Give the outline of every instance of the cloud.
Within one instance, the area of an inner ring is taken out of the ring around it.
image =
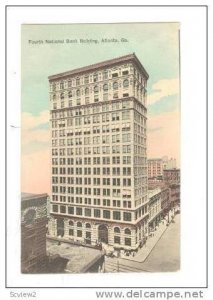
[[[26,112],[23,112],[22,115],[22,128],[25,129],[29,130],[30,129],[35,128],[39,126],[48,122],[50,117],[48,109],[44,111],[40,112],[40,114],[36,115],[35,116],[30,113]]]
[[[26,153],[30,153],[39,151],[40,149],[44,149],[44,146],[49,147],[50,141],[50,131],[48,127],[46,126],[48,121],[49,121],[49,112],[47,111],[42,111],[40,114],[35,116],[31,114],[26,112],[22,113],[22,127],[21,138],[22,150],[22,154]]]
[[[148,105],[151,105],[161,100],[162,98],[171,96],[179,94],[179,79],[177,78],[173,78],[175,79],[164,79],[157,81],[154,85],[153,83],[152,90],[155,91],[149,94],[148,95],[148,99],[147,101]]]

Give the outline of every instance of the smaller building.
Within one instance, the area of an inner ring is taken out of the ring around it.
[[[163,178],[164,182],[166,185],[175,184],[180,184],[180,169],[179,169],[173,168],[175,169],[167,169],[163,170]]]
[[[47,259],[46,254],[46,236],[47,214],[47,194],[36,194],[22,193],[21,198],[21,273],[42,273],[45,271]]]
[[[153,159],[148,159],[148,178],[155,178],[159,176],[162,176],[163,174],[163,160],[160,158],[151,158]]]
[[[162,189],[158,188],[150,191],[148,191],[149,203],[149,222],[148,220],[149,227],[149,231],[155,230],[156,226],[158,225],[162,218],[161,199],[161,190]]]
[[[170,188],[166,187],[165,187],[161,189],[161,204],[162,214],[164,218],[168,213],[169,212],[171,207],[170,198]]]
[[[162,188],[164,187],[164,183],[163,178],[164,177],[160,176],[156,178],[148,178],[148,189],[151,190],[158,188]]]
[[[49,259],[49,273],[93,273],[104,272],[104,253],[102,250],[91,247],[87,247],[80,245],[75,245],[66,241],[66,240],[55,238],[48,237],[47,242],[47,251]]]
[[[169,186],[170,190],[170,201],[171,209],[173,209],[178,206],[180,205],[180,184],[173,184]]]

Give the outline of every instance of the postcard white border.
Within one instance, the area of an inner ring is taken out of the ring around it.
[[[8,238],[7,257],[8,277],[7,282],[9,287],[53,287],[57,286],[64,287],[109,286],[123,287],[127,286],[156,287],[204,287],[206,283],[206,133],[206,7],[201,7],[8,7],[8,46],[7,50],[8,62],[8,88],[7,92],[8,114],[7,128],[8,132],[8,187],[7,206],[8,219],[7,234]],[[38,275],[24,275],[20,273],[20,216],[19,212],[20,208],[20,130],[10,125],[20,127],[20,40],[20,25],[24,23],[76,23],[151,22],[175,22],[181,22],[181,87],[182,91],[181,108],[181,172],[182,176],[181,197],[182,201],[181,226],[181,271],[173,273],[108,274]]]

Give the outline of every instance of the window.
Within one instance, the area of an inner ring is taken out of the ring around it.
[[[93,81],[96,82],[98,81],[98,74],[96,73],[94,73],[93,77]]]
[[[108,84],[104,84],[103,86],[103,90],[106,91],[108,91]]]
[[[129,80],[127,79],[126,78],[123,82],[123,87],[125,88],[129,87]]]
[[[124,92],[123,97],[129,97],[129,93],[125,93]]]
[[[60,85],[60,89],[64,89],[64,82],[61,82]]]
[[[64,99],[64,93],[61,93],[60,95],[60,99]]]
[[[94,209],[94,217],[96,218],[100,218],[101,214],[100,216],[100,210],[98,209]]]
[[[90,230],[91,226],[89,223],[88,223],[86,223],[86,228],[89,228]]]
[[[82,223],[81,222],[77,222],[77,227],[82,227]]]
[[[122,114],[122,120],[129,120],[130,118],[130,111],[123,111]]]
[[[103,210],[103,218],[108,219],[110,219],[110,211],[106,210]]]
[[[99,90],[98,86],[95,86],[94,88],[94,92],[96,95],[99,91]]]
[[[82,231],[81,230],[77,230],[77,237],[82,237]]]
[[[114,233],[120,233],[120,228],[118,227],[114,227]]]
[[[79,86],[80,84],[80,78],[77,78],[76,81],[76,86]]]
[[[85,88],[85,95],[89,95],[89,88]]]
[[[69,235],[72,236],[74,235],[74,230],[73,229],[69,229]]]
[[[114,243],[119,244],[120,244],[120,237],[119,236],[115,236],[114,239]]]
[[[113,73],[112,76],[112,78],[118,77],[118,73]]]
[[[76,93],[77,97],[81,96],[80,95],[80,90],[77,90]]]
[[[113,83],[113,88],[114,90],[118,90],[118,82],[116,81],[114,82]]]
[[[104,80],[108,79],[108,71],[106,69],[103,73],[103,78]]]
[[[54,205],[52,206],[53,212],[58,212],[58,205]]]
[[[130,133],[126,134],[123,134],[122,137],[122,142],[130,142]]]
[[[131,238],[125,238],[125,245],[130,246],[131,246]]]
[[[125,234],[130,235],[131,235],[131,230],[128,228],[126,228],[124,232]]]
[[[64,206],[60,206],[60,213],[66,213],[66,207]]]
[[[88,75],[84,77],[84,83],[87,84],[89,83],[89,76]]]
[[[122,75],[128,75],[129,71],[128,73],[128,70],[126,70],[122,72]]]
[[[76,209],[76,215],[82,215],[82,208],[78,207]]]
[[[123,216],[124,221],[131,221],[131,213],[127,212],[125,212],[124,211]],[[126,230],[125,228],[125,234],[131,234],[130,230],[127,228]],[[128,231],[129,230],[129,233],[127,233]]]
[[[120,212],[118,211],[113,211],[113,219],[116,220],[120,220],[121,219]]]
[[[91,217],[91,209],[87,208],[85,208],[85,216]]]
[[[99,97],[100,96],[96,95],[94,97],[94,102],[98,102],[99,101]]]
[[[69,214],[73,215],[74,213],[74,207],[68,207],[68,214]],[[69,225],[71,225],[70,222],[74,223],[71,221],[70,220]],[[73,225],[73,224],[72,223],[72,225]]]

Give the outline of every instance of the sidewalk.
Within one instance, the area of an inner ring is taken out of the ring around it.
[[[164,223],[160,223],[157,230],[154,232],[154,236],[148,238],[145,245],[140,249],[138,251],[133,258],[133,256],[121,256],[120,258],[122,259],[129,260],[142,263],[143,262],[144,262],[151,252],[166,230],[170,224],[167,227],[166,224],[167,223],[164,219]]]

